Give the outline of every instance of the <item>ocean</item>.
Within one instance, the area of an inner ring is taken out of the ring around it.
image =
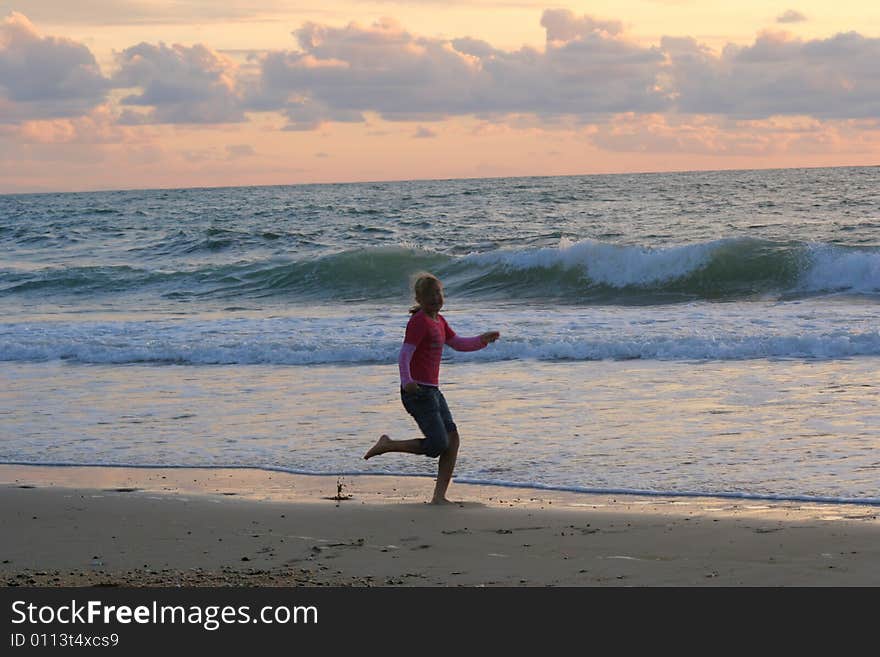
[[[418,437],[416,426],[400,405],[396,359],[411,305],[410,276],[428,270],[443,279],[447,297],[443,315],[460,335],[500,330],[502,340],[474,354],[446,350],[440,380],[463,439],[454,481],[560,490],[880,504],[880,417],[877,374],[880,363],[880,167],[452,180],[0,196],[0,462],[13,464],[240,467],[343,476],[362,474],[435,475],[436,460],[392,453],[363,462],[362,455],[383,432],[397,439]]]

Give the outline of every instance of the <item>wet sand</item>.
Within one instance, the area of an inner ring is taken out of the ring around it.
[[[10,586],[556,586],[880,586],[880,508],[868,506],[698,498],[581,495],[532,490],[452,484],[449,497],[459,502],[442,508],[427,504],[434,481],[415,477],[317,477],[249,470],[159,469],[0,466],[0,523],[4,527],[0,555],[0,582]]]

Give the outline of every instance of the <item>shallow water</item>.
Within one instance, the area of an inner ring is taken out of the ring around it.
[[[876,493],[880,462],[876,373],[877,359],[829,361],[716,361],[706,362],[608,361],[567,363],[518,362],[446,364],[444,389],[463,439],[456,475],[458,480],[570,489],[634,490],[658,492],[829,498],[880,502]],[[1,443],[0,462],[136,465],[248,466],[312,473],[433,474],[434,460],[392,453],[364,462],[361,456],[381,432],[398,439],[417,436],[415,426],[395,397],[396,373],[394,366],[108,366],[55,363],[0,366],[3,378],[10,383],[0,395],[0,432],[12,438]]]

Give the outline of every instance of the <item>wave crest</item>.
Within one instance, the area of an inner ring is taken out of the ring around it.
[[[60,267],[32,270],[0,270],[0,295],[47,293],[100,295],[145,290],[170,298],[193,297],[244,298],[286,297],[325,300],[378,300],[408,298],[409,275],[420,270],[432,270],[443,279],[450,294],[477,299],[529,300],[548,299],[567,304],[663,304],[681,301],[786,298],[828,293],[880,294],[880,250],[824,244],[782,243],[737,237],[681,246],[655,247],[613,244],[591,240],[561,243],[559,247],[493,251],[456,256],[403,246],[358,249],[297,261],[272,260],[196,267],[182,271],[151,270],[129,266]]]

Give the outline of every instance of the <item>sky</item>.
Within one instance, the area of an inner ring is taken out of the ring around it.
[[[533,0],[76,0],[0,0],[0,193],[276,184],[719,169],[880,165],[880,4],[874,0],[737,0],[628,0],[550,3]]]

